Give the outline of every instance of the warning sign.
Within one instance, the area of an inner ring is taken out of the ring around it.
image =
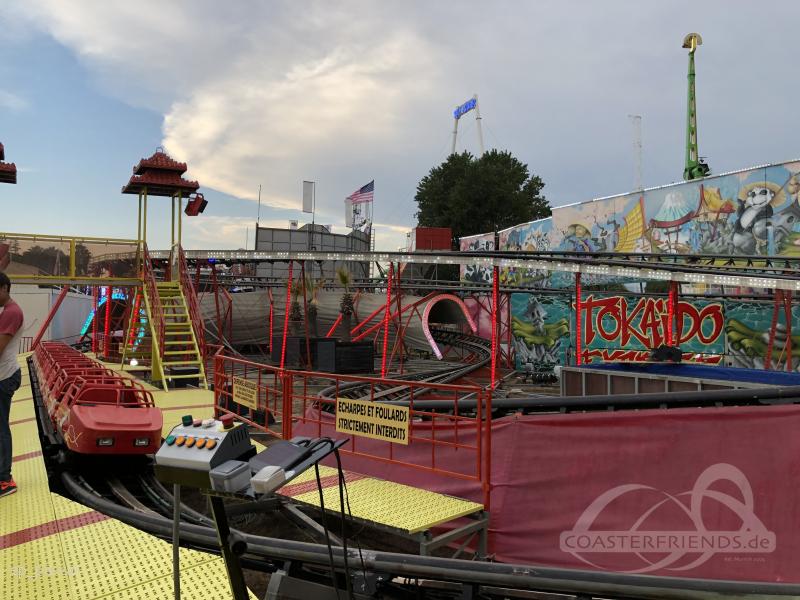
[[[409,408],[376,402],[338,398],[336,408],[336,431],[397,443],[408,445],[409,421]]]
[[[243,378],[234,376],[233,378],[233,402],[255,409],[257,409],[258,389],[257,383]]]

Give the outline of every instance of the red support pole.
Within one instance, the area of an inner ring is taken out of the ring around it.
[[[496,377],[498,344],[498,330],[497,332],[498,318],[499,274],[499,267],[493,267],[492,290],[492,304],[491,319],[492,327],[491,350],[490,389],[494,389]]]
[[[285,365],[286,343],[288,330],[288,326],[291,298],[292,281],[293,271],[293,261],[289,261],[288,276],[285,309],[283,334],[281,352],[280,369],[283,370]]]
[[[141,295],[134,291],[135,296],[134,307],[132,317],[130,321],[132,324],[128,333],[128,347],[133,347],[136,336],[136,332],[138,328],[139,320],[140,303],[141,299]]]
[[[767,370],[771,369],[771,362],[775,338],[777,330],[779,311],[783,296],[783,290],[778,289],[774,291],[774,301],[773,312],[767,347],[765,355],[764,369]]]
[[[513,356],[512,355],[512,325],[511,302],[512,297],[509,292],[506,296],[506,351],[507,367],[512,370],[515,366],[512,361]]]
[[[677,345],[676,337],[674,332],[675,326],[675,316],[677,300],[677,282],[671,281],[669,285],[669,289],[667,305],[667,315],[668,325],[666,331],[666,341],[668,346]]]
[[[389,320],[391,311],[392,285],[394,274],[393,263],[390,262],[387,282],[387,289],[383,327],[384,331],[382,357],[381,377],[386,378],[387,364],[388,338],[389,334]]]
[[[108,362],[110,349],[110,318],[112,298],[113,292],[111,286],[106,286],[106,296],[104,322],[104,334],[103,357]]]
[[[404,356],[406,352],[406,346],[404,340],[405,329],[402,326],[402,291],[401,284],[402,264],[398,262],[398,267],[396,271],[396,287],[394,293],[396,301],[398,318],[396,326],[397,336],[395,344],[395,348],[399,348],[399,373],[404,374]]]
[[[98,348],[97,341],[98,325],[97,321],[98,317],[99,289],[96,285],[93,288],[93,308],[92,331],[92,352],[97,355]]]
[[[581,275],[578,271],[575,275],[575,303],[576,309],[575,313],[576,323],[576,365],[580,366],[582,363],[582,302]]]
[[[331,327],[325,335],[325,337],[331,337],[336,329],[342,321],[342,318],[345,316],[341,313],[339,313],[339,315],[336,319],[331,326]]]
[[[269,313],[269,331],[268,346],[270,355],[272,354],[273,348],[273,343],[272,339],[273,337],[274,307],[274,300],[273,296],[272,289],[268,289]]]
[[[60,306],[67,294],[69,289],[68,286],[63,286],[55,302],[51,308],[45,320],[33,341],[30,350],[32,351],[36,349],[41,340],[44,336],[46,331]]]
[[[302,289],[303,295],[304,317],[305,340],[306,350],[306,360],[309,371],[312,369],[312,359],[311,355],[309,334],[308,315],[308,308],[306,284],[305,269],[305,261],[301,261],[301,267]]]
[[[786,332],[787,336],[786,347],[787,358],[786,363],[786,371],[793,372],[792,341],[792,292],[789,290],[785,290],[784,293],[785,313],[786,319]]]

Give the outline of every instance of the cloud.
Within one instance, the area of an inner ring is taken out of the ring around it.
[[[698,105],[703,152],[717,172],[793,156],[796,145],[785,115],[792,115],[800,83],[787,75],[794,67],[785,40],[791,39],[800,6],[781,4],[781,16],[757,49],[741,42],[764,9],[758,5],[729,11],[725,2],[653,4],[616,1],[502,3],[502,9],[471,0],[458,3],[342,1],[219,2],[210,0],[140,0],[136,3],[46,0],[17,0],[4,18],[50,35],[76,55],[102,90],[135,106],[145,106],[163,115],[163,146],[178,159],[189,162],[189,175],[206,187],[254,201],[261,183],[264,209],[299,209],[302,179],[317,181],[317,222],[342,223],[344,196],[374,178],[376,183],[375,218],[392,226],[383,229],[393,242],[414,224],[416,182],[449,153],[453,106],[479,93],[485,145],[510,150],[545,180],[547,196],[555,206],[624,191],[633,186],[633,157],[629,113],[643,114],[645,186],[679,179],[683,170],[686,56],[679,46],[687,29],[701,30],[705,43],[698,56]],[[474,121],[470,114],[460,128],[458,147],[478,152]],[[768,111],[761,89],[770,88]],[[741,79],[741,73],[752,73],[750,86]]]
[[[250,217],[240,217],[209,215],[200,215],[196,217],[183,218],[183,231],[184,245],[188,248],[221,249],[236,249],[243,248],[249,240],[248,248],[252,248],[255,234],[254,227],[254,219]],[[261,221],[261,227],[287,227],[287,220]]]
[[[0,109],[6,109],[12,111],[19,111],[28,107],[28,104],[26,100],[20,96],[2,89],[0,89]]]
[[[164,123],[165,149],[191,164],[192,172],[203,184],[243,198],[256,200],[258,184],[265,183],[262,204],[278,208],[298,208],[300,182],[324,164],[326,169],[347,167],[367,160],[377,147],[390,145],[398,132],[398,117],[408,99],[403,81],[412,78],[415,64],[407,57],[425,48],[427,43],[409,32],[398,32],[348,47],[338,45],[316,56],[278,66],[263,62],[258,51],[244,56],[223,76],[198,86],[187,99],[174,103],[166,115]],[[330,197],[322,196],[320,210],[341,214]],[[424,94],[428,89],[424,78],[419,78],[412,94]],[[397,81],[399,87],[386,85],[385,80]],[[353,187],[361,184],[355,180],[346,185]]]

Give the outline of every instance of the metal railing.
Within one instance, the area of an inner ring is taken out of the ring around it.
[[[137,285],[136,264],[140,255],[138,241],[129,239],[50,235],[0,232],[0,270],[8,270],[13,282],[21,284],[39,283],[43,284],[88,285],[107,283],[120,287]],[[119,259],[120,255],[129,255],[128,259]]]
[[[205,328],[203,319],[199,309],[199,304],[197,294],[189,272],[185,255],[182,247],[177,246],[178,257],[179,282],[187,303],[187,307],[194,332],[198,348],[203,357],[205,357]]]
[[[147,246],[143,243],[143,270],[142,274],[144,283],[144,291],[149,310],[153,335],[152,342],[152,351],[160,357],[164,347],[165,335],[165,322],[164,313],[156,283],[155,275],[152,268],[152,264],[148,253]]]
[[[427,472],[434,475],[476,482],[483,491],[485,507],[489,504],[491,435],[490,392],[478,386],[428,383],[422,381],[398,380],[282,369],[219,353],[215,358],[214,377],[215,414],[233,414],[236,419],[278,438],[289,439],[295,435],[349,437],[351,442],[342,449],[342,453],[364,460],[397,465]],[[338,392],[354,385],[366,386],[367,391],[360,399],[376,403],[401,389],[409,410],[408,445],[336,432],[336,407]],[[448,403],[448,410],[436,411],[415,406],[416,401],[436,400]],[[468,414],[460,410],[458,400],[465,395],[475,399],[475,405]],[[325,398],[318,395],[321,389],[335,387],[336,393]],[[249,388],[249,394],[237,393],[237,385]]]

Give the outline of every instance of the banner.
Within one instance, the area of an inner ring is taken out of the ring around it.
[[[796,504],[797,458],[800,454],[800,406],[782,405],[525,415],[494,419],[492,426],[490,551],[501,562],[640,574],[739,581],[800,583],[800,519]],[[395,463],[391,468],[391,480],[479,502],[483,497],[479,482],[427,472]],[[386,477],[386,464],[363,455],[385,456],[385,442],[359,439],[360,457],[343,453],[344,468],[371,476]],[[408,447],[396,447],[395,459],[421,464],[430,454],[430,446],[415,439]],[[437,455],[437,467],[456,471],[464,466],[464,455],[457,448]],[[475,433],[437,427],[436,439],[475,444]],[[318,431],[316,423],[296,428],[296,435],[334,435],[332,419]]]
[[[302,212],[307,213],[312,213],[313,211],[314,189],[315,183],[310,181],[303,181],[303,189]]]

